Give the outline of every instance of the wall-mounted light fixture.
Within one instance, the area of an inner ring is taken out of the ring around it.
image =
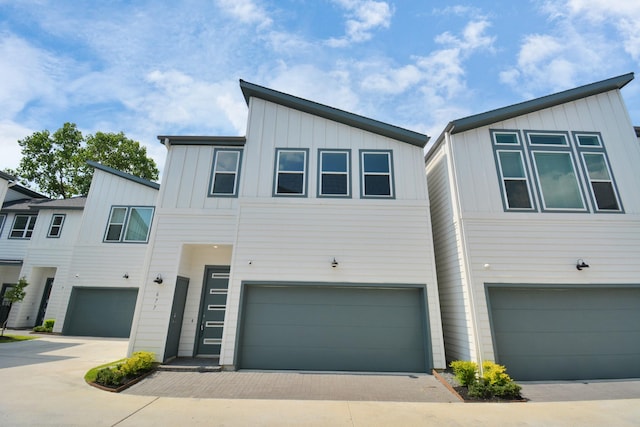
[[[128,279],[129,277],[129,275],[126,271],[122,277],[125,279]]]
[[[589,265],[585,263],[586,262],[582,259],[578,259],[576,265],[577,270],[581,270],[584,268],[589,268]]]
[[[334,268],[338,267],[339,264],[335,258],[334,256],[332,263],[331,261],[331,267]]]
[[[158,274],[156,278],[152,281],[158,284],[162,284],[163,283],[163,279],[161,275],[162,274]]]

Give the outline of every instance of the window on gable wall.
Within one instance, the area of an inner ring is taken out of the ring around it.
[[[350,172],[350,152],[347,150],[319,150],[319,172],[318,197],[351,197]]]
[[[520,130],[490,130],[498,170],[502,183],[503,203],[506,211],[537,211],[531,189],[535,188],[541,211],[578,212],[585,212],[589,210],[585,194],[590,194],[594,212],[620,212],[621,208],[608,162],[599,134],[593,133],[574,132],[572,141],[568,132],[524,131],[525,143],[520,142]],[[582,170],[576,160],[574,146],[580,157]],[[586,192],[582,182],[590,183]],[[586,179],[581,179],[581,172]],[[533,175],[533,180],[528,179]]]
[[[393,168],[392,151],[373,150],[369,151],[365,150],[360,150],[361,181],[361,196],[364,198],[394,198]]]
[[[3,228],[4,224],[6,220],[7,215],[5,214],[0,214],[0,235],[1,235]]]
[[[19,214],[15,216],[13,225],[8,238],[25,239],[30,239],[32,235],[35,225],[37,217],[36,215],[21,215]]]
[[[47,237],[51,238],[55,238],[59,237],[61,232],[63,223],[64,223],[65,215],[63,214],[54,214],[51,221]]]
[[[237,197],[239,176],[241,162],[242,150],[234,149],[217,149],[214,154],[214,158],[212,172],[211,185],[209,195],[219,197]]]
[[[308,150],[304,149],[284,149],[280,148],[276,150],[276,158],[274,182],[274,195],[279,196],[297,196],[306,197],[307,181]]]
[[[105,242],[121,242],[142,243],[147,242],[154,210],[153,207],[113,206],[112,208],[104,239]]]

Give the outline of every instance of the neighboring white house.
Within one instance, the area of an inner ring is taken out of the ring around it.
[[[96,163],[90,162],[95,169],[88,197],[54,200],[34,197],[37,193],[27,193],[28,199],[18,199],[5,202],[1,215],[5,215],[6,229],[0,233],[0,277],[3,283],[12,284],[24,276],[29,283],[24,301],[13,306],[9,320],[9,326],[20,328],[41,324],[44,319],[55,319],[54,331],[70,335],[82,335],[128,337],[133,316],[159,185]],[[6,201],[12,192],[30,191],[17,186],[8,189]]]
[[[640,377],[640,168],[640,145],[619,90],[634,78],[631,73],[577,88],[450,122],[425,158],[430,198],[440,300],[447,359],[494,360],[504,365],[516,379],[524,380]]]
[[[249,107],[246,137],[159,136],[168,151],[130,343],[130,351],[153,350],[161,361],[180,356],[216,357],[225,368],[239,368],[425,372],[445,365],[423,155],[427,136],[242,81],[240,85]]]

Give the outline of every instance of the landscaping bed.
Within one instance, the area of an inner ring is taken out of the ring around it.
[[[158,364],[155,360],[154,354],[149,352],[136,352],[129,358],[123,359],[91,369],[85,376],[85,381],[90,385],[99,389],[112,392],[119,392],[135,384],[154,372]]]
[[[520,395],[520,386],[515,383],[506,373],[505,367],[487,361],[483,365],[484,371],[482,376],[479,375],[476,364],[472,362],[461,362],[457,361],[452,363],[449,368],[443,371],[433,371],[434,376],[463,402],[523,402],[527,400]],[[455,365],[457,369],[453,369],[451,365]]]

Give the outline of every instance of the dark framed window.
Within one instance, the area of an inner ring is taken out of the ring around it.
[[[210,196],[221,197],[237,197],[242,155],[242,150],[236,149],[215,149],[214,156],[209,193]]]
[[[338,150],[320,149],[318,157],[318,197],[342,197],[346,198],[351,197],[351,162],[349,150]]]
[[[573,135],[576,141],[579,154],[586,179],[588,181],[589,191],[595,212],[622,212],[622,206],[605,150],[599,133],[584,133],[574,132]]]
[[[1,235],[3,230],[4,224],[6,221],[7,214],[0,214],[0,235]]]
[[[292,196],[307,197],[307,191],[308,149],[299,149],[277,148],[276,151],[273,196]]]
[[[535,206],[532,197],[529,175],[524,153],[523,147],[520,141],[520,135],[519,131],[491,131],[495,157],[499,176],[501,180],[501,189],[505,210],[522,211],[531,211],[535,210]]]
[[[66,215],[62,214],[53,214],[50,225],[47,235],[48,238],[56,238],[60,237],[61,232],[62,228]]]
[[[35,226],[37,215],[26,215],[19,214],[15,215],[13,225],[8,238],[17,239],[30,239],[32,235]]]
[[[394,198],[393,161],[391,151],[383,150],[360,150],[361,188],[361,198]]]
[[[117,206],[112,207],[104,238],[104,242],[147,243],[154,211],[154,207]]]

